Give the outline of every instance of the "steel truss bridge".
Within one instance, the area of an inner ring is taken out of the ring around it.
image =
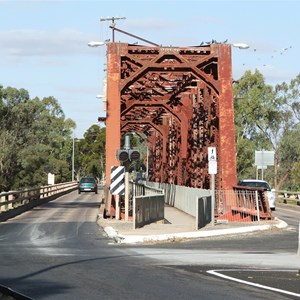
[[[209,189],[211,184],[210,176],[208,172],[208,147],[217,147],[217,162],[216,189],[231,189],[236,183],[236,157],[232,85],[231,44],[218,43],[200,46],[186,47],[143,46],[112,42],[107,44],[107,80],[106,155],[106,177],[108,186],[110,175],[110,167],[121,165],[116,157],[116,150],[120,148],[120,141],[122,136],[129,132],[134,132],[144,135],[149,151],[149,172],[151,181],[161,182],[200,188]]]

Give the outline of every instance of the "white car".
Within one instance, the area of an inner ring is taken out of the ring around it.
[[[245,179],[247,180],[240,180],[238,183],[239,186],[258,187],[263,188],[267,191],[267,195],[269,203],[269,206],[271,210],[275,211],[276,208],[275,203],[276,198],[275,195],[275,190],[271,188],[268,182],[263,180]]]

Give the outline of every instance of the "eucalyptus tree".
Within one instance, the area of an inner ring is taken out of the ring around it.
[[[47,184],[47,173],[50,171],[55,173],[57,182],[64,181],[71,178],[71,147],[70,136],[75,124],[72,120],[66,118],[57,100],[52,97],[46,97],[41,100],[37,97],[31,100],[27,91],[23,89],[18,89],[10,87],[5,88],[0,87],[0,141],[1,145],[0,154],[0,189],[4,190],[26,188]]]
[[[20,110],[24,103],[29,102],[29,95],[27,91],[23,89],[19,90],[11,87],[4,88],[0,85],[0,190],[6,190],[11,188],[19,171],[18,164],[18,152],[24,142],[24,138],[22,135],[23,128],[25,128],[27,121],[21,122],[18,110]]]
[[[249,71],[246,71],[244,75],[234,84],[234,90],[235,128],[236,134],[237,156],[237,171],[239,177],[255,177],[254,158],[255,150],[259,150],[263,149],[268,150],[272,150],[272,141],[269,134],[269,127],[275,122],[278,117],[276,103],[274,102],[275,96],[272,86],[266,85],[262,75],[257,69],[253,74]]]
[[[91,175],[96,177],[100,179],[104,176],[105,170],[105,151],[106,131],[105,127],[102,128],[97,125],[93,125],[89,128],[88,128],[84,134],[84,138],[79,140],[75,145],[75,153],[76,151],[75,160],[75,169],[79,176],[87,175]]]
[[[282,104],[281,106],[282,120],[281,133],[282,137],[277,159],[278,171],[277,169],[278,185],[279,187],[283,187],[289,189],[300,189],[300,73],[288,84],[284,82],[276,86],[276,92]]]
[[[249,71],[246,71],[239,81],[235,83],[234,88],[235,125],[236,131],[237,155],[238,175],[241,177],[250,176],[254,176],[254,151],[263,149],[268,150],[273,150],[275,154],[274,168],[268,168],[266,174],[269,180],[273,182],[276,189],[291,186],[292,175],[294,178],[294,183],[298,173],[297,162],[299,157],[297,145],[291,150],[292,141],[299,133],[300,108],[299,99],[300,76],[297,76],[290,84],[282,83],[273,87],[265,84],[262,74],[257,69],[253,74]],[[294,146],[298,143],[294,141]]]

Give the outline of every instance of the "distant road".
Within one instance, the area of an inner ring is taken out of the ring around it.
[[[295,206],[280,204],[278,204],[277,207],[276,211],[273,212],[273,215],[278,218],[285,221],[290,227],[294,228],[298,231],[299,231],[300,215],[300,206]]]
[[[100,199],[100,194],[84,193],[80,195],[75,191],[43,206],[37,207],[15,218],[0,224],[0,284],[11,288],[16,291],[35,299],[61,299],[65,300],[74,299],[94,300],[105,299],[220,299],[287,299],[286,295],[244,284],[219,278],[206,272],[208,269],[226,267],[238,267],[251,263],[262,266],[261,260],[269,254],[252,249],[250,239],[244,239],[246,245],[236,250],[237,242],[231,243],[232,247],[226,246],[224,237],[215,241],[214,248],[208,249],[201,248],[200,244],[213,241],[195,241],[191,243],[134,247],[119,246],[108,239],[103,231],[96,223]],[[287,254],[293,255],[294,249],[287,247],[276,257],[279,261]],[[278,253],[278,248],[274,251],[270,248],[271,256],[267,261],[267,265],[272,264]],[[289,262],[285,267],[290,267]]]

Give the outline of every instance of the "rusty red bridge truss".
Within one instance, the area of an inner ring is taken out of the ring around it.
[[[231,44],[214,44],[195,47],[174,47],[144,46],[113,42],[107,45],[107,111],[106,128],[107,132],[106,149],[106,177],[108,186],[110,175],[110,168],[120,164],[116,157],[116,150],[120,148],[121,136],[129,132],[142,133],[149,148],[149,171],[151,181],[162,182],[199,188],[210,189],[210,176],[208,172],[208,147],[216,147],[218,171],[215,185],[216,189],[231,189],[236,183],[236,154],[234,130],[234,117],[232,87]]]

